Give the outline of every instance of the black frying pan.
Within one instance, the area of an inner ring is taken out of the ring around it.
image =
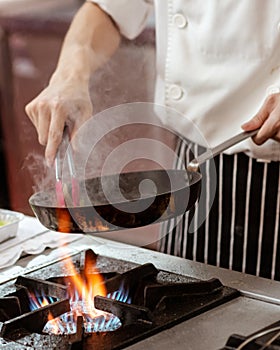
[[[88,179],[79,185],[83,194],[81,198],[87,198],[86,203],[78,206],[73,206],[68,194],[71,193],[71,185],[64,185],[65,207],[61,207],[57,205],[55,188],[44,192],[37,192],[30,197],[29,202],[33,211],[41,223],[47,228],[51,230],[70,233],[94,233],[102,231],[113,231],[123,229],[140,227],[159,222],[181,215],[193,207],[200,194],[202,176],[199,171],[199,165],[241,141],[256,134],[258,130],[251,132],[242,132],[215,148],[204,153],[189,164],[186,170],[160,170],[124,173]]]

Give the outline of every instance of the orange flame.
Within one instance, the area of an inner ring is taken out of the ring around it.
[[[51,312],[48,315],[48,321],[49,327],[50,325],[52,329],[52,333],[55,334],[59,334],[60,332],[60,322],[59,318],[53,318],[53,316]]]
[[[75,292],[79,295],[83,303],[86,305],[87,313],[92,317],[96,316],[97,311],[94,306],[94,297],[98,295],[101,296],[106,296],[107,292],[102,275],[98,271],[98,270],[95,266],[91,267],[90,273],[85,272],[85,279],[82,278],[77,272],[74,266],[72,260],[71,262],[70,258],[66,265],[69,270],[71,275],[70,277],[73,283],[72,295],[70,297],[71,301],[75,301]]]
[[[104,231],[108,231],[109,229],[109,227],[108,226],[103,224],[104,223],[100,222],[102,221],[96,218],[95,221],[95,231],[100,231],[100,232]]]
[[[67,233],[71,232],[71,219],[69,211],[65,208],[57,208],[56,211],[57,220],[58,224],[58,232],[62,232]]]
[[[93,319],[98,316],[106,313],[102,311],[95,309],[94,304],[94,297],[98,295],[106,297],[107,293],[103,278],[94,263],[87,268],[91,269],[88,272],[86,267],[83,276],[77,272],[72,260],[70,258],[65,260],[65,266],[69,272],[70,279],[72,283],[71,288],[69,288],[71,310],[75,318],[81,315],[88,315]],[[71,232],[71,219],[70,214],[66,207],[56,209],[58,228],[58,232]],[[53,318],[50,312],[48,316],[48,323],[53,334],[60,334],[62,327],[60,318]],[[107,230],[107,227],[103,227],[101,222],[97,221],[97,225],[96,230]],[[44,301],[45,305],[50,304],[46,298]]]
[[[106,312],[94,308],[94,297],[98,295],[101,296],[106,296],[107,292],[105,287],[103,278],[96,266],[90,266],[90,271],[86,271],[83,277],[79,274],[77,272],[71,259],[65,263],[70,272],[71,285],[69,287],[69,291],[71,312],[73,316],[73,321],[76,322],[79,315],[89,317],[93,320],[102,315],[106,315]],[[49,334],[62,334],[68,332],[61,318],[59,317],[54,318],[50,311],[48,314],[48,321],[45,327]],[[51,304],[51,298],[48,298],[43,295],[36,297],[34,293],[29,293],[30,300],[34,310]]]
[[[33,309],[37,309],[41,307],[47,306],[47,305],[51,304],[51,300],[50,302],[45,296],[41,296],[41,297],[40,301],[32,292],[29,292],[29,296]],[[48,323],[49,321],[52,325],[52,328],[54,333],[59,333],[59,321],[53,317],[52,313],[50,311],[48,314]]]

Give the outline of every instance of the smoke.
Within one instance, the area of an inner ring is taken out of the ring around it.
[[[55,178],[54,169],[47,166],[45,159],[43,155],[33,153],[28,155],[25,159],[22,167],[27,169],[30,175],[33,180],[34,184],[32,188],[33,192],[46,191],[54,187],[55,182]]]
[[[81,179],[81,192],[85,196],[82,201],[92,208],[92,217],[96,217],[94,191],[89,191],[86,185],[86,180],[95,177],[100,177],[100,185],[98,191],[102,190],[102,195],[97,194],[99,204],[111,203],[117,209],[123,207],[123,202],[131,205],[126,207],[126,214],[135,213],[139,210],[143,211],[153,204],[154,200],[164,189],[158,187],[159,183],[149,178],[134,180],[132,176],[128,178],[136,183],[123,184],[123,178],[119,174],[130,172],[140,172],[159,169],[165,170],[170,182],[166,191],[172,191],[178,187],[177,179],[169,176],[168,170],[172,168],[175,160],[184,167],[183,160],[178,159],[174,148],[177,138],[181,136],[173,130],[162,123],[161,119],[169,120],[172,125],[184,125],[191,135],[197,134],[196,139],[201,139],[205,145],[203,137],[191,122],[174,110],[151,103],[142,103],[138,102],[120,105],[105,110],[90,118],[79,130],[73,140],[75,151],[75,161],[79,179]],[[150,198],[144,206],[139,205],[141,198]],[[201,218],[201,224],[205,219],[209,213],[205,213],[205,217]],[[188,197],[182,205],[188,205]],[[184,186],[188,186],[187,178]],[[167,206],[166,213],[171,208]],[[116,230],[123,228],[116,226]],[[114,176],[107,176],[113,174]]]
[[[174,169],[174,162],[177,161],[178,167],[184,169],[184,159],[179,159],[174,148],[181,135],[172,128],[164,124],[161,120],[169,120],[171,125],[176,125],[179,129],[183,126],[188,129],[191,135],[197,135],[196,139],[201,139],[205,143],[201,134],[193,124],[175,110],[152,103],[137,102],[120,105],[104,110],[88,119],[79,129],[70,142],[74,150],[73,155],[76,176],[79,182],[80,203],[87,208],[87,217],[92,219],[100,217],[96,210],[96,205],[105,205],[109,203],[116,212],[123,209],[125,203],[125,213],[129,217],[149,210],[154,204],[155,198],[166,191],[171,191],[189,185],[187,177],[183,179],[185,183],[179,182],[177,178],[170,175],[170,170]],[[54,192],[55,172],[53,168],[48,168],[43,157],[30,154],[26,163],[36,183],[35,191],[49,189]],[[65,187],[70,183],[68,158],[63,156],[62,173],[62,182]],[[154,174],[154,170],[162,170],[168,181],[164,182],[164,186],[148,175],[145,179],[145,172]],[[202,224],[209,214],[214,197],[215,191],[214,189],[209,199],[208,211],[196,221],[196,229]],[[165,207],[161,217],[156,217],[154,223],[164,220],[172,211],[173,204],[171,200]],[[117,219],[113,225],[109,221],[107,226],[115,230],[121,230],[125,228],[119,225]],[[186,209],[188,204],[188,196],[181,206],[181,210]],[[97,179],[94,187],[87,186],[92,178]],[[128,172],[137,174],[127,178],[121,175]],[[148,198],[143,205],[140,203],[142,198]],[[182,217],[177,217],[176,224],[180,221]],[[72,215],[75,221],[74,207]]]

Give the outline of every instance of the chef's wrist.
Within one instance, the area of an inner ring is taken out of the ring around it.
[[[92,73],[95,69],[94,65],[92,49],[80,47],[77,47],[66,50],[63,54],[59,59],[57,66],[50,80],[50,84],[59,82],[67,82],[84,83],[88,84],[90,77]]]
[[[69,70],[65,69],[61,70],[57,69],[50,78],[49,85],[62,85],[60,84],[66,85],[79,86],[84,85],[88,86],[89,82],[89,78],[83,74],[79,74],[79,70],[73,71],[75,70]]]

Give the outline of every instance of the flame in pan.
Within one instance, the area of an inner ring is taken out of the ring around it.
[[[56,210],[56,214],[58,223],[58,232],[65,232],[63,233],[71,232],[71,217],[69,211],[68,212],[67,208],[63,209],[60,209],[60,208]]]

